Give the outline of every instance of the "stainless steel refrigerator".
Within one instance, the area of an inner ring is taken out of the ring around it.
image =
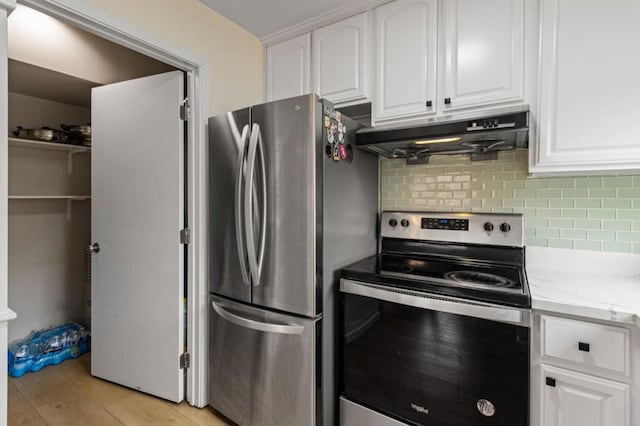
[[[378,162],[376,156],[354,149],[356,122],[336,112],[331,104],[312,94],[242,109],[209,119],[209,213],[210,241],[209,278],[210,301],[209,370],[209,404],[238,425],[304,426],[337,424],[336,405],[337,398],[335,361],[337,340],[335,333],[337,287],[336,270],[376,251],[376,226],[378,206]]]

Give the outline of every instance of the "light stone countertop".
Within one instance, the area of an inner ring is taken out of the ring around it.
[[[543,248],[527,246],[526,269],[532,301],[532,309],[537,310],[572,315],[590,319],[612,321],[640,326],[640,255],[593,252],[587,251]]]

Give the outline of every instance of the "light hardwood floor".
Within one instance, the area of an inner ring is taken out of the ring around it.
[[[186,403],[176,404],[157,398],[90,376],[90,353],[77,359],[69,360],[55,366],[51,366],[35,373],[29,373],[18,379],[9,378],[8,387],[8,426],[29,425],[99,426],[122,425],[177,425],[194,426],[198,425],[217,426],[231,425],[209,408],[199,409],[192,407]]]

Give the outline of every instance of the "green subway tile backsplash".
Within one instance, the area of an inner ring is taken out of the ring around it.
[[[424,210],[522,213],[525,217],[525,236],[528,245],[598,251],[640,253],[640,176],[610,176],[543,178],[532,178],[527,175],[528,151],[499,152],[497,160],[472,162],[465,156],[432,157],[427,165],[406,165],[404,160],[381,159],[381,201],[383,210]]]

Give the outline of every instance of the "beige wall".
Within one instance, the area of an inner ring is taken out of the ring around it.
[[[86,0],[111,14],[138,26],[177,45],[190,50],[208,60],[211,83],[210,106],[212,115],[248,105],[262,102],[264,98],[264,49],[259,39],[226,18],[214,12],[196,0]]]

